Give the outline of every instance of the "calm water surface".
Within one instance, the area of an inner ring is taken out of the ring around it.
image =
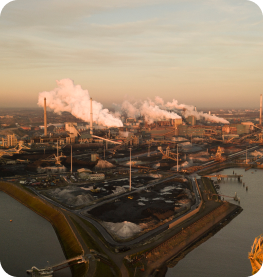
[[[25,271],[33,266],[40,268],[45,268],[48,264],[52,265],[65,260],[65,257],[55,232],[51,224],[47,221],[8,195],[0,191],[0,261],[2,266],[7,273],[13,276],[20,277],[28,276]],[[54,276],[61,277],[70,277],[71,273],[68,268],[57,272]],[[13,222],[9,222],[12,218]]]
[[[247,171],[239,169],[227,169],[219,172],[225,174],[233,174],[233,170],[238,174],[243,174],[242,180],[248,188],[248,192],[241,184],[236,181],[225,180],[225,183],[220,182],[220,192],[225,195],[234,196],[236,191],[241,200],[240,204],[243,209],[242,213],[235,218],[226,226],[211,238],[191,252],[173,268],[169,269],[165,277],[172,277],[176,276],[181,277],[243,277],[252,275],[252,271],[248,255],[255,238],[263,233],[263,170],[256,171],[251,169]],[[236,203],[235,201],[229,199],[229,202]]]

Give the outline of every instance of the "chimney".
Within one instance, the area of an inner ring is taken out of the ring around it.
[[[259,123],[261,126],[262,122],[262,93],[260,96],[260,116]]]
[[[47,136],[47,122],[46,107],[46,98],[44,98],[44,135]]]
[[[92,105],[92,98],[90,98],[90,134],[93,135],[93,120]]]

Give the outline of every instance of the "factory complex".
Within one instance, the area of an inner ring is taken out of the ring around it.
[[[186,243],[184,229],[188,230],[187,244],[191,245],[197,238],[201,238],[209,229],[243,210],[238,205],[230,204],[221,197],[219,191],[221,178],[231,178],[242,183],[242,176],[237,175],[221,176],[214,173],[224,168],[238,167],[251,168],[263,168],[262,111],[262,96],[260,96],[260,110],[224,110],[200,112],[194,107],[175,108],[175,103],[167,105],[143,104],[133,116],[128,111],[120,113],[117,118],[112,115],[111,123],[102,123],[102,116],[96,113],[96,102],[89,98],[88,112],[85,113],[86,121],[72,113],[63,112],[58,115],[47,109],[49,99],[44,96],[42,116],[36,111],[30,122],[25,122],[21,114],[1,115],[0,178],[32,193],[43,201],[61,210],[67,218],[73,217],[83,229],[92,230],[92,235],[103,241],[107,254],[105,259],[97,248],[97,254],[110,267],[114,264],[118,267],[125,266],[132,276],[152,276],[158,272],[158,268],[167,263],[173,264],[172,256],[185,250],[176,242]],[[154,263],[160,259],[160,254],[164,260],[158,267]],[[169,244],[174,245],[173,250],[167,250]],[[150,113],[155,110],[155,117]],[[89,260],[90,266],[95,261]],[[241,201],[235,196],[236,202]],[[136,268],[141,269],[136,274]]]

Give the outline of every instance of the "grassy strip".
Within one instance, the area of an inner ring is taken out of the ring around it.
[[[89,267],[89,263],[87,261],[86,263],[76,264],[72,266],[71,267],[72,272],[72,276],[78,277],[83,276],[85,276],[86,272],[87,272]]]
[[[101,234],[92,224],[80,217],[79,219],[90,229],[91,229],[92,232],[106,245],[108,245],[104,238]]]
[[[68,223],[63,214],[59,211],[32,194],[12,184],[5,182],[0,182],[0,190],[6,193],[44,218],[50,222],[54,228],[60,242],[65,255],[67,259],[77,256],[82,254],[82,249],[80,245]],[[80,264],[78,267],[74,266],[73,272],[76,271],[76,268],[81,268]],[[80,275],[72,275],[75,276],[82,276]],[[83,270],[83,265],[81,270]]]
[[[94,250],[106,256],[107,256],[108,261],[110,262],[115,273],[117,273],[117,275],[112,273],[111,268],[111,267],[101,262],[97,267],[95,276],[99,277],[104,276],[121,276],[120,270],[119,269],[115,264],[105,253],[101,248],[87,232],[87,231],[84,230],[78,222],[71,217],[70,217],[84,241],[89,248]]]
[[[213,194],[217,194],[217,192],[212,182],[209,178],[205,177],[201,177],[201,179],[204,185],[205,190],[208,191],[209,191]]]
[[[79,223],[75,221],[72,217],[70,217],[72,221],[76,227],[78,231],[88,247],[88,248],[93,249],[98,252],[104,254],[105,254],[103,250],[101,248],[87,232],[83,229]]]

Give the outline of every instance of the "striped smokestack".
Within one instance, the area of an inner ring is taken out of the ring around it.
[[[90,134],[93,135],[93,119],[92,104],[92,98],[90,98]]]
[[[260,96],[260,116],[259,123],[261,126],[262,122],[262,93]]]
[[[47,136],[47,122],[46,107],[46,98],[44,98],[44,135]]]

